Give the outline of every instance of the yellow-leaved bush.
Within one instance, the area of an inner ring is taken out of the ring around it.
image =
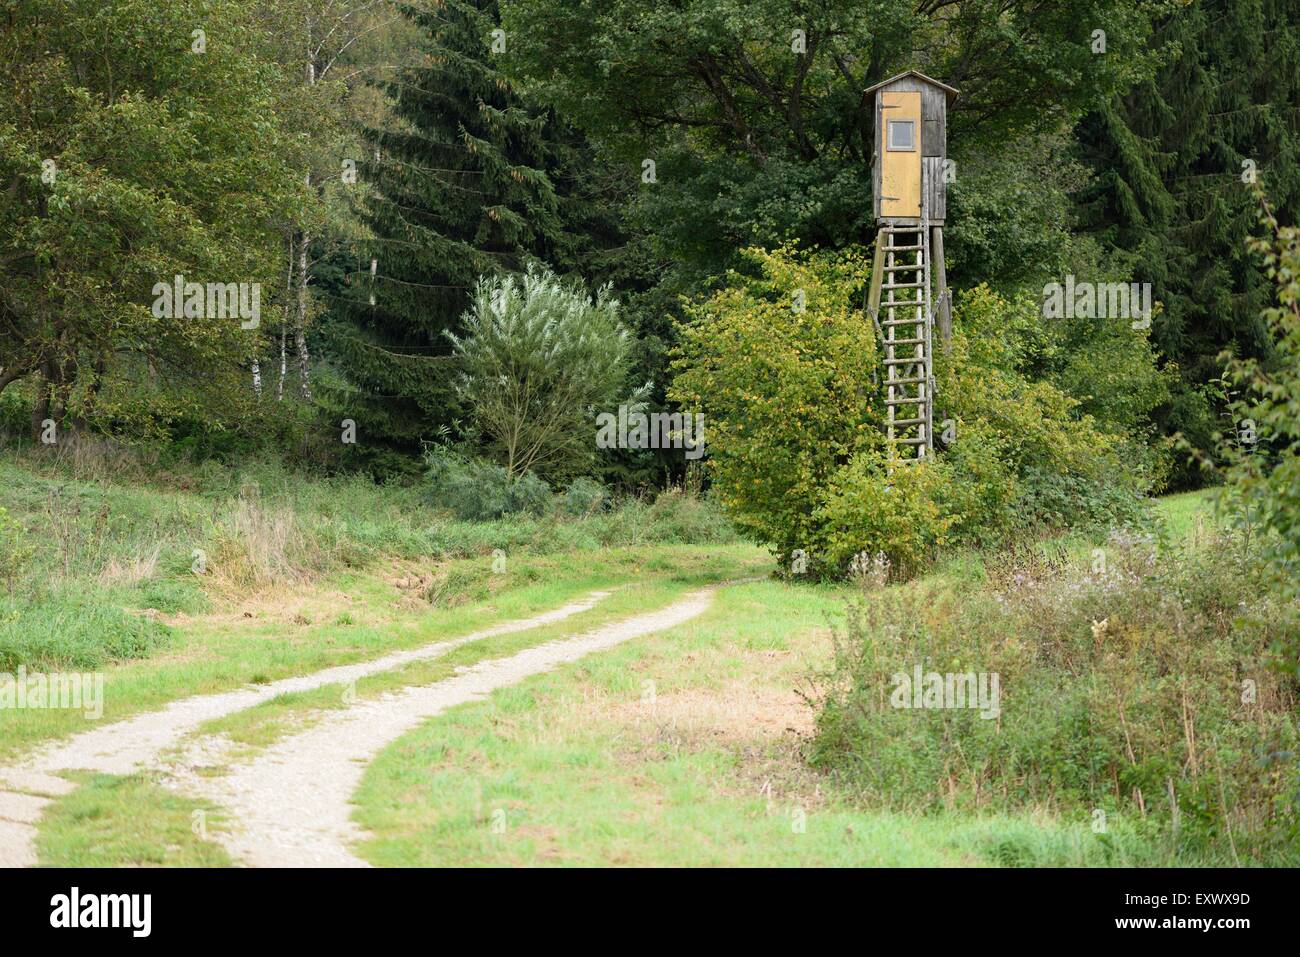
[[[858,253],[804,257],[786,249],[770,253],[752,248],[744,255],[759,270],[757,275],[728,274],[728,286],[708,300],[690,308],[690,321],[680,329],[671,395],[684,409],[704,412],[709,466],[715,489],[738,525],[759,539],[788,553],[799,547],[809,551],[822,535],[815,514],[839,469],[857,453],[884,448],[879,427],[881,407],[871,381],[878,355],[870,321],[852,305],[851,295],[869,277],[870,261]]]
[[[736,523],[787,561],[803,556],[810,574],[844,574],[856,555],[884,553],[900,574],[919,569],[945,544],[997,537],[1023,523],[1027,493],[1067,503],[1057,508],[1117,512],[1138,502],[1144,481],[1122,465],[1129,439],[1122,431],[1106,431],[1079,410],[1079,402],[1047,381],[1032,380],[1020,368],[1016,329],[1033,325],[1032,302],[1009,302],[982,285],[960,298],[951,352],[936,357],[937,398],[935,424],[950,418],[956,441],[926,462],[888,470],[878,341],[870,319],[859,306],[871,273],[866,252],[808,253],[789,248],[743,251],[750,270],[729,272],[727,286],[705,301],[689,305],[674,358],[671,397],[686,410],[705,413],[709,472],[715,489]]]

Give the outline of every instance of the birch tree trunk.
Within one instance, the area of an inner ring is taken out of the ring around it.
[[[281,320],[279,334],[279,376],[277,386],[277,402],[283,402],[285,382],[287,375],[287,332],[290,320],[288,309],[289,300],[293,290],[294,264],[295,255],[294,234],[291,230],[286,232],[286,240],[288,252],[286,268],[286,284],[285,307]]]
[[[311,401],[310,379],[310,360],[305,332],[308,310],[308,251],[311,237],[304,228],[299,234],[297,281],[297,313],[295,327],[295,343],[298,354],[300,381],[300,395],[304,400]],[[316,66],[312,49],[312,29],[309,23],[308,32],[308,60],[305,71],[308,87],[316,84]],[[309,192],[312,186],[312,174],[309,168],[305,175],[305,183]]]
[[[308,401],[312,398],[310,386],[310,360],[305,332],[308,312],[308,300],[307,277],[309,235],[303,231],[299,237],[297,288],[297,312],[295,326],[295,343],[298,354],[300,381],[300,393],[303,399]]]

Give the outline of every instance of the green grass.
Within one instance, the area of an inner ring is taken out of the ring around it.
[[[165,790],[146,775],[119,777],[104,775],[75,775],[83,785],[50,805],[44,813],[37,841],[38,858],[42,866],[75,868],[132,866],[225,867],[232,863],[223,848],[209,837],[225,823],[218,809],[214,809]]]
[[[827,625],[841,620],[850,587],[761,581],[724,588],[709,613],[679,628],[639,639],[434,718],[387,749],[368,770],[357,796],[357,818],[373,835],[357,850],[374,864],[407,866],[492,864],[1049,866],[1153,863],[1160,854],[1120,823],[1107,836],[1092,835],[1087,821],[1043,813],[918,815],[859,807],[804,764],[795,737],[759,728],[773,714],[807,723],[812,713],[795,692],[827,660]],[[207,615],[181,614],[164,620],[171,634],[145,658],[108,665],[104,722],[155,709],[176,698],[270,681],[463,635],[504,620],[538,614],[598,589],[619,589],[594,609],[547,628],[473,642],[432,660],[362,679],[354,687],[360,697],[448,678],[457,668],[669,603],[692,586],[770,573],[770,555],[748,545],[688,546],[658,545],[553,553],[565,535],[508,523],[495,530],[442,524],[442,533],[474,555],[505,534],[558,535],[540,549],[511,552],[508,576],[493,576],[488,557],[406,564],[406,571],[436,570],[439,585],[401,592],[376,569],[337,568],[291,591],[273,589],[247,616],[224,598]],[[150,777],[94,776],[47,811],[38,847],[42,863],[72,866],[229,865],[223,851],[190,829],[196,805],[160,788]],[[331,686],[276,699],[205,725],[254,751],[344,705],[342,686]],[[0,712],[0,759],[89,726],[80,712]],[[983,579],[981,554],[950,555],[925,581],[959,591]],[[1203,492],[1156,503],[1173,536],[1186,535],[1203,509]],[[697,713],[710,700],[724,711]],[[208,830],[222,826],[207,808]]]
[[[722,580],[750,573],[765,557],[750,545],[711,548],[692,546],[648,547],[556,556],[521,557],[511,561],[507,575],[495,577],[491,599],[470,605],[434,607],[410,593],[404,594],[377,574],[356,572],[332,576],[296,596],[280,595],[244,618],[240,612],[225,612],[176,624],[174,637],[161,654],[105,667],[104,722],[115,721],[185,696],[230,690],[251,683],[265,683],[467,634],[505,620],[527,617],[580,598],[592,590],[613,588],[652,577],[665,564],[682,570],[683,580]],[[8,759],[44,741],[85,730],[95,724],[77,710],[0,710],[0,760]],[[465,567],[465,581],[478,582],[490,558],[449,563],[452,569]],[[294,615],[284,613],[281,603],[294,600],[302,605]]]
[[[357,797],[356,820],[373,834],[357,851],[376,866],[558,865],[943,866],[971,864],[1007,866],[1126,866],[1189,863],[1116,815],[1104,834],[1093,834],[1087,814],[1058,812],[914,814],[858,807],[829,779],[806,768],[798,737],[755,733],[763,714],[787,714],[807,734],[813,710],[796,693],[828,660],[827,627],[842,621],[850,587],[766,581],[727,588],[706,615],[670,632],[649,636],[453,710],[393,743],[368,769]],[[982,555],[965,553],[951,556],[928,577],[903,588],[938,587],[957,595],[982,579]],[[1174,538],[1186,537],[1206,505],[1204,492],[1154,503]],[[754,698],[761,703],[752,715],[745,710]]]
[[[239,757],[246,757],[249,751],[267,747],[291,732],[300,731],[328,713],[349,707],[344,693],[349,691],[359,700],[408,687],[428,685],[454,676],[457,669],[490,659],[507,657],[526,648],[592,630],[610,622],[666,606],[692,589],[720,581],[746,571],[743,567],[703,560],[694,567],[686,560],[671,572],[663,568],[663,555],[646,562],[647,574],[657,576],[621,586],[592,609],[543,627],[476,640],[452,649],[436,658],[415,662],[357,680],[351,688],[336,684],[301,692],[284,693],[261,704],[202,724],[196,734],[223,734],[244,747]],[[688,557],[678,554],[679,561]]]
[[[632,550],[569,556],[570,564],[603,567],[600,582],[584,573],[547,566],[553,580],[545,586],[531,586],[530,614],[586,594],[595,584],[615,591],[589,611],[541,628],[472,642],[450,651],[447,655],[359,680],[354,688],[359,698],[451,676],[456,667],[487,658],[507,655],[528,646],[593,628],[611,620],[662,606],[697,587],[756,572],[766,560],[756,549],[731,547],[719,549],[688,547]],[[87,783],[48,809],[37,848],[42,864],[72,866],[227,865],[218,846],[182,831],[198,804],[180,799],[154,785],[147,776],[72,775]],[[233,756],[241,758],[343,705],[342,686],[330,685],[305,693],[279,696],[264,704],[206,724],[203,733],[224,732],[245,747]],[[525,616],[509,592],[493,603],[497,606],[511,605],[516,611],[503,614],[503,608],[462,607],[446,613],[460,621],[459,627],[423,628],[417,632],[421,639],[442,640],[476,630],[498,620]],[[563,576],[581,576],[581,587],[570,589]],[[209,830],[222,824],[207,807]],[[147,668],[147,661],[125,666],[129,669]],[[269,680],[272,674],[259,672],[255,677]]]
[[[154,655],[176,638],[177,627],[159,616],[198,615],[245,595],[280,588],[304,589],[330,578],[341,580],[398,562],[428,565],[505,553],[512,567],[522,560],[607,549],[669,544],[738,544],[739,539],[713,503],[672,489],[651,500],[627,499],[613,509],[582,517],[567,516],[558,504],[546,517],[518,516],[486,523],[457,522],[429,504],[420,486],[379,486],[363,477],[308,477],[264,461],[229,468],[211,463],[175,474],[158,467],[147,468],[124,453],[100,450],[81,463],[75,446],[70,452],[0,452],[0,670],[87,670]],[[427,595],[435,605],[489,597],[487,565],[451,565]],[[110,469],[102,458],[117,456]]]
[[[674,630],[643,638],[435,718],[391,746],[369,767],[357,796],[356,820],[374,834],[357,850],[366,859],[379,866],[603,865],[674,866],[951,866],[983,864],[1087,864],[1132,862],[1145,852],[1126,837],[1093,835],[1084,821],[1006,816],[922,816],[863,810],[836,795],[829,782],[806,769],[788,735],[755,734],[747,702],[755,697],[770,710],[785,708],[793,720],[802,706],[794,692],[807,668],[823,661],[827,623],[841,618],[846,588],[761,582],[727,588],[704,616]],[[646,700],[647,682],[654,682],[654,704]]]
[[[1156,505],[1157,514],[1171,539],[1180,540],[1188,538],[1200,524],[1207,525],[1214,523],[1213,504],[1214,489],[1204,489],[1191,492],[1180,493],[1163,497],[1157,500]]]
[[[292,525],[294,554],[305,572],[364,567],[375,560],[464,558],[489,554],[495,549],[535,555],[652,544],[732,544],[741,540],[712,503],[671,489],[651,499],[624,499],[613,508],[585,517],[567,516],[559,504],[546,516],[514,516],[488,522],[461,522],[431,505],[420,486],[377,485],[365,477],[308,477],[271,462],[253,462],[230,468],[209,463],[193,474],[171,474],[159,468],[141,471],[141,481],[105,477],[48,461],[45,456],[0,451],[0,508],[5,508],[32,554],[25,563],[22,578],[44,581],[65,577],[122,579],[124,594],[144,588],[150,581],[170,578],[190,585],[194,549],[203,549],[217,566],[219,546],[236,528],[238,516],[249,508],[269,514],[286,514]],[[157,553],[156,569],[139,581],[128,570]]]

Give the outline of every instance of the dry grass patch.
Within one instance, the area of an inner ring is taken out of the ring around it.
[[[123,585],[132,585],[151,580],[156,576],[161,552],[161,545],[154,545],[152,549],[137,552],[129,558],[115,556],[110,558],[98,576],[99,584],[108,587]]]

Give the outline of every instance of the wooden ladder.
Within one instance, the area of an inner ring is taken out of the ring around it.
[[[930,284],[930,253],[929,230],[925,225],[888,225],[881,228],[877,248],[884,257],[881,292],[880,312],[884,317],[880,322],[885,353],[887,400],[887,437],[895,460],[903,462],[921,461],[933,453],[933,407],[932,323]]]

